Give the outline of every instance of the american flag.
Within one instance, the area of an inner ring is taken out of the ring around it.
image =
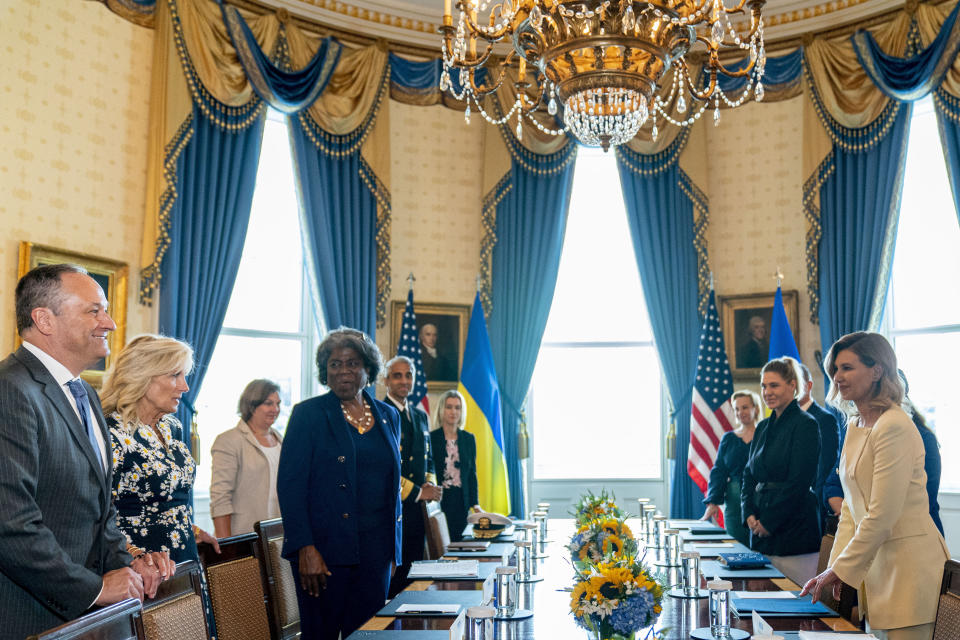
[[[419,336],[414,309],[413,292],[412,287],[409,291],[402,319],[401,333],[398,345],[398,355],[407,356],[414,361],[416,368],[416,373],[414,386],[406,400],[413,406],[420,405],[430,415],[426,379],[423,373],[423,367]]]
[[[710,290],[709,302],[700,340],[696,380],[692,394],[692,415],[687,467],[689,476],[706,495],[710,471],[715,461],[721,437],[733,428],[735,416],[730,399],[733,392],[733,383],[718,317],[714,292]]]

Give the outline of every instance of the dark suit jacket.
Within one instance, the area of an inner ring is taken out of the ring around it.
[[[459,466],[465,505],[468,509],[474,505],[478,504],[478,486],[476,460],[476,440],[473,434],[460,429],[458,433],[457,443],[460,460]],[[431,446],[438,478],[442,484],[446,453],[446,445],[442,427],[431,432]]]
[[[840,448],[840,430],[836,417],[814,401],[806,411],[817,421],[820,435],[820,450],[817,474],[814,490],[816,496],[821,496],[826,479],[836,467]]]
[[[19,640],[80,616],[100,594],[103,573],[129,565],[131,558],[125,551],[126,540],[118,530],[108,481],[112,468],[105,474],[83,426],[59,385],[42,363],[23,346],[0,363],[0,545],[0,609],[3,613],[0,638]],[[105,442],[110,443],[96,391],[84,383]]]
[[[284,522],[285,539],[282,554],[289,559],[296,560],[300,548],[313,544],[329,566],[359,564],[361,543],[358,531],[357,479],[359,473],[369,473],[371,469],[360,469],[354,444],[338,398],[332,392],[300,402],[293,408],[282,445],[277,482],[278,499]],[[397,565],[401,564],[401,521],[399,435],[399,417],[395,409],[375,399],[367,390],[363,390],[364,397],[370,406],[380,434],[387,440],[395,462],[389,470],[391,486],[397,487],[393,521],[383,523],[394,528],[394,547],[392,554]],[[389,550],[382,555],[391,556]]]
[[[813,491],[819,460],[819,435],[817,422],[800,408],[794,399],[777,419],[772,416],[760,422],[750,446],[750,453],[742,478],[741,498],[743,523],[753,514],[772,535],[762,538],[751,535],[751,548],[762,553],[777,555],[794,555],[819,551],[821,531],[817,499]]]
[[[431,451],[431,443],[429,425],[429,418],[425,412],[418,407],[409,406],[412,417],[412,421],[386,396],[382,402],[396,409],[400,417],[401,496],[405,508],[418,505],[417,500],[421,485],[427,481],[437,483],[434,461]],[[405,528],[411,523],[404,522]]]

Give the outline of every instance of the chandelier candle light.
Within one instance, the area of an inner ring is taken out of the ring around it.
[[[655,139],[657,115],[679,126],[692,125],[712,103],[715,123],[719,121],[720,101],[738,107],[752,92],[757,100],[763,100],[761,81],[766,61],[761,10],[766,0],[735,0],[735,6],[727,7],[723,0],[505,0],[493,5],[490,0],[456,0],[459,16],[455,25],[449,0],[444,0],[441,89],[466,102],[465,120],[469,123],[472,103],[489,122],[500,125],[517,113],[517,137],[522,139],[522,119],[555,136],[571,131],[582,144],[608,148],[631,140],[649,116],[654,118],[653,133]],[[484,109],[483,98],[499,89],[506,82],[512,82],[517,99],[495,119]],[[742,95],[734,101],[719,88],[717,74],[748,78]],[[687,57],[698,42],[704,44],[704,80],[700,86],[691,75]],[[737,49],[749,54],[749,63],[738,71],[722,65],[719,53]],[[544,107],[550,116],[560,115],[564,126],[551,130],[531,115]],[[749,11],[749,23],[738,31],[728,16]],[[505,56],[494,56],[494,44],[503,41],[510,46]],[[461,92],[454,91],[450,73],[457,73]],[[669,96],[661,98],[661,89],[670,86]],[[681,119],[673,118],[671,103]],[[485,78],[475,73],[486,68]]]

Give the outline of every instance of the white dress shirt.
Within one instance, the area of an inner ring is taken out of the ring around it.
[[[60,362],[32,343],[24,341],[23,346],[38,358],[58,384],[79,420],[80,415],[75,398],[66,383],[78,379]],[[88,417],[90,424],[94,426],[93,431],[99,448],[100,458],[105,473],[107,469],[107,449],[99,423],[94,414],[90,405],[88,409]]]

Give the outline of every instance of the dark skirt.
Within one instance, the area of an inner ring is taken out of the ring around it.
[[[460,541],[466,524],[467,508],[462,487],[451,487],[443,487],[441,507],[447,521],[450,538],[452,542]]]

